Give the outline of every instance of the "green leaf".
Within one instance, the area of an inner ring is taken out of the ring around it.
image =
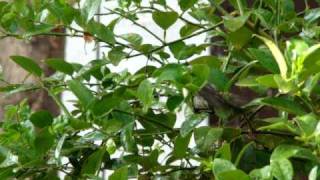
[[[193,81],[192,83],[198,87],[199,88],[200,88],[207,83],[208,78],[209,76],[210,70],[208,66],[203,64],[195,64],[193,65],[192,66],[192,70],[191,70],[193,75],[194,75]]]
[[[241,150],[238,154],[236,159],[235,162],[234,161],[236,167],[239,167],[240,164],[239,164],[243,156],[243,155],[253,143],[253,141],[248,143],[241,149]]]
[[[191,34],[200,29],[200,27],[190,24],[187,24],[183,26],[180,30],[180,36],[183,37],[191,35]]]
[[[260,64],[265,68],[271,72],[276,74],[280,72],[278,67],[277,63],[271,54],[265,49],[259,49],[249,48],[249,52],[253,55],[254,59],[259,61]]]
[[[190,132],[189,134],[183,137],[182,135],[178,135],[175,140],[174,143],[173,155],[177,158],[181,158],[185,157],[185,156],[187,152],[188,147],[190,140],[192,134]]]
[[[316,129],[318,123],[318,119],[317,119],[316,115],[312,114],[308,114],[301,116],[300,116],[295,119],[301,129],[304,134],[304,135],[309,136],[313,134]]]
[[[188,45],[184,42],[183,41],[180,41],[173,43],[169,45],[169,48],[170,50],[173,54],[176,59],[180,60],[184,60],[197,54],[201,54],[201,52],[205,50],[208,46],[208,44],[197,45],[193,44]]]
[[[270,130],[279,131],[287,131],[297,135],[301,133],[300,132],[298,128],[291,122],[287,120],[282,120],[280,121],[272,122],[270,125],[262,126],[257,129],[260,130],[267,130],[272,131]]]
[[[279,74],[275,74],[273,78],[277,85],[280,93],[284,94],[287,93],[291,92],[293,93],[297,91],[298,89],[298,88],[295,83],[294,80],[294,79],[287,80],[282,78]]]
[[[320,44],[317,44],[311,47],[304,53],[298,58],[302,58],[299,60],[302,61],[303,65],[299,64],[296,66],[303,66],[301,67],[300,67],[302,72],[301,73],[302,78],[305,79],[309,77],[311,75],[319,72],[320,64]]]
[[[167,101],[166,104],[166,105],[168,109],[168,110],[173,111],[183,102],[184,98],[183,96],[170,96]]]
[[[86,160],[83,165],[81,170],[81,174],[84,175],[96,175],[99,171],[102,164],[103,158],[106,151],[104,148],[100,148],[91,154],[90,155]]]
[[[274,150],[271,156],[271,161],[275,161],[281,159],[288,159],[292,157],[300,158],[305,159],[312,161],[316,161],[317,159],[317,157],[313,154],[311,150],[301,147],[293,145],[282,144],[282,145],[277,146]]]
[[[248,76],[248,77],[241,79],[236,82],[236,86],[243,87],[254,87],[259,86],[259,85],[256,80],[254,76]]]
[[[152,104],[153,102],[153,87],[149,80],[145,79],[145,80],[141,82],[137,90],[137,96],[142,103],[143,103],[144,107],[143,108],[145,113]]]
[[[229,80],[225,74],[219,69],[212,69],[209,76],[208,81],[214,85],[219,91],[224,91],[226,88],[228,84]]]
[[[121,38],[125,40],[134,46],[139,46],[141,45],[143,40],[141,36],[139,34],[133,33],[129,33],[127,34],[121,35]]]
[[[107,96],[104,96],[100,99],[99,100],[95,100],[91,105],[90,108],[95,115],[98,116],[102,116],[107,114],[114,108],[118,105],[120,104],[121,100],[122,99],[118,97],[114,97],[110,95],[105,95]]]
[[[262,36],[256,35],[254,35],[264,42],[269,49],[273,55],[278,65],[280,72],[281,76],[283,79],[287,79],[287,73],[288,69],[286,61],[282,53],[276,45],[275,43],[270,40]]]
[[[250,178],[247,174],[240,170],[232,170],[228,171],[222,172],[217,175],[218,178],[216,179],[221,180],[250,180]]]
[[[139,120],[139,121],[145,129],[151,132],[167,132],[169,128],[170,131],[173,128],[176,121],[176,114],[174,113],[170,113],[170,112],[165,114],[163,113],[159,113],[155,114],[154,112],[150,111],[148,111],[145,115],[147,119],[145,119]]]
[[[181,10],[185,11],[190,8],[194,6],[194,4],[198,2],[198,0],[179,0],[179,5],[181,9]]]
[[[292,165],[288,159],[281,158],[281,159],[271,161],[271,169],[273,176],[280,180],[292,180],[293,178],[293,169]]]
[[[194,131],[194,136],[195,142],[198,148],[203,152],[207,152],[214,149],[211,148],[213,148],[215,143],[221,136],[223,132],[223,129],[219,128],[203,127],[199,127],[201,128],[196,128]]]
[[[128,178],[128,168],[129,167],[125,166],[123,167],[122,167],[118,169],[117,169],[113,172],[114,173],[110,175],[108,179],[111,180],[127,180]]]
[[[233,32],[230,32],[227,37],[228,42],[230,42],[236,50],[241,50],[252,38],[252,34],[253,32],[248,28],[244,26],[240,28]]]
[[[8,150],[1,146],[0,147],[0,163],[4,162],[6,159],[8,154]]]
[[[67,134],[63,134],[59,139],[56,146],[54,153],[54,157],[57,162],[57,164],[61,165],[62,162],[61,161],[62,158],[61,155],[62,148],[67,137]]]
[[[73,74],[74,70],[73,66],[69,63],[68,63],[62,59],[47,59],[45,62],[52,68],[56,70],[66,74],[71,75]]]
[[[165,81],[172,81],[177,82],[181,79],[182,79],[183,74],[185,71],[184,67],[182,65],[178,64],[167,64],[154,72],[154,76],[159,78],[157,80],[158,82]]]
[[[187,136],[199,123],[201,123],[204,119],[201,115],[193,114],[189,116],[188,116],[181,126],[180,133],[183,137]]]
[[[243,27],[250,15],[250,14],[246,13],[248,14],[246,14],[242,16],[235,17],[231,17],[227,16],[223,17],[224,21],[224,26],[229,30],[232,32],[234,32],[241,28],[242,27]]]
[[[15,176],[14,169],[16,168],[13,166],[8,167],[0,168],[0,178],[3,179],[9,179]]]
[[[308,23],[312,23],[313,22],[320,18],[320,8],[311,8],[313,9],[308,9],[306,13],[305,14],[304,18]]]
[[[186,51],[188,47],[183,41],[180,41],[169,45],[169,48],[172,53],[176,59],[181,60],[185,59],[185,54],[184,54]]]
[[[270,166],[266,166],[264,167],[259,169],[255,169],[251,171],[249,175],[250,175],[251,179],[267,180],[272,180],[271,168]]]
[[[41,155],[45,153],[53,146],[55,138],[53,134],[52,135],[48,128],[44,128],[38,133],[36,135],[34,142],[35,149],[37,154]]]
[[[137,147],[134,136],[133,135],[133,125],[135,124],[131,123],[126,126],[126,127],[122,129],[121,133],[120,138],[122,145],[123,146],[125,151],[130,152],[137,152]]]
[[[86,0],[81,10],[81,15],[85,18],[86,22],[87,22],[92,19],[99,8],[100,8],[101,0]]]
[[[10,58],[17,64],[24,69],[29,72],[39,77],[41,76],[43,72],[42,70],[37,63],[33,60],[29,58],[21,56],[11,56]]]
[[[94,21],[90,21],[85,27],[85,28],[90,34],[95,36],[100,40],[107,43],[112,44],[114,44],[116,40],[115,41],[115,36],[112,30],[108,27],[100,23]]]
[[[67,83],[67,84],[70,89],[79,100],[82,105],[86,108],[94,101],[94,97],[90,90],[84,85],[78,81],[76,80],[69,80]]]
[[[257,77],[256,80],[259,84],[269,88],[277,88],[278,86],[276,82],[275,83],[274,75],[272,74],[267,74],[269,75],[265,75]]]
[[[308,177],[308,180],[317,180],[318,174],[318,166],[314,166],[311,170]]]
[[[198,57],[190,61],[189,64],[193,65],[196,64],[202,64],[206,65],[210,67],[210,69],[212,68],[219,69],[221,65],[221,62],[219,58],[215,56],[202,56]]]
[[[320,73],[317,73],[317,74],[307,79],[305,83],[305,87],[303,89],[303,93],[305,93],[308,97],[311,96],[311,95],[318,86],[318,84],[320,77]]]
[[[162,29],[166,30],[176,22],[179,16],[176,12],[168,12],[160,11],[156,11],[152,13],[152,17],[156,24],[162,28]]]
[[[212,169],[214,176],[219,180],[220,180],[219,178],[219,174],[225,172],[231,171],[232,170],[236,170],[236,167],[229,161],[224,159],[216,158],[215,160],[214,158]]]
[[[306,113],[301,105],[292,100],[286,98],[280,97],[271,97],[269,98],[265,98],[261,99],[261,104],[267,105],[275,108],[279,110],[282,110],[293,114],[302,115]]]
[[[290,61],[294,63],[298,58],[308,50],[309,46],[306,41],[299,39],[293,39],[286,42],[286,53],[285,51],[286,56]],[[300,68],[298,67],[297,67],[295,68]]]
[[[53,121],[53,117],[50,112],[43,110],[42,111],[38,111],[34,113],[30,116],[30,120],[36,127],[43,128],[51,125]]]
[[[231,161],[232,156],[231,152],[231,148],[229,143],[224,143],[216,152],[214,158],[218,158],[223,159],[230,161]]]
[[[117,66],[121,61],[122,60],[127,56],[127,53],[126,53],[122,51],[122,47],[115,47],[117,48],[113,48],[110,52],[109,50],[108,57],[113,65]]]
[[[74,19],[77,15],[78,10],[77,12],[71,5],[64,3],[64,4],[57,1],[54,1],[54,3],[52,3],[48,6],[45,7],[50,11],[50,15],[51,15],[58,20],[61,21],[67,25],[70,25]],[[34,2],[37,4],[39,4],[39,6],[43,6],[43,3],[39,2]]]

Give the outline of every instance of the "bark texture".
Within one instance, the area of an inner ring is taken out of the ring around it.
[[[44,37],[38,36],[27,42],[27,41],[18,40],[14,38],[6,38],[0,41],[0,64],[3,70],[4,78],[7,82],[14,83],[33,83],[37,80],[32,76],[28,76],[28,73],[10,60],[10,56],[15,55],[30,57],[37,61],[43,68],[46,76],[48,76],[54,72],[47,67],[45,67],[43,61],[48,58],[53,57],[59,57],[63,58],[64,54],[64,38],[48,37]],[[22,99],[28,98],[29,105],[35,110],[44,109],[51,111],[55,115],[59,114],[60,110],[52,99],[48,95],[45,91],[41,90],[37,90],[37,91],[21,93],[10,95],[0,94],[0,117],[4,116],[3,115],[5,106],[9,104],[15,104],[19,103]]]

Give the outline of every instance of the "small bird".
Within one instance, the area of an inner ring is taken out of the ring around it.
[[[214,121],[217,121],[219,118],[223,121],[230,120],[240,113],[244,112],[243,111],[242,109],[234,105],[229,102],[220,94],[217,91],[212,85],[208,84],[207,83],[198,93],[198,94],[193,97],[193,105],[196,113],[197,112],[208,112],[211,116],[213,113],[216,117]],[[212,122],[214,124],[218,122]],[[209,120],[212,121],[212,119]]]

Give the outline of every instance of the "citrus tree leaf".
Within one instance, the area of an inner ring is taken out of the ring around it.
[[[81,170],[81,174],[86,175],[96,175],[97,173],[100,169],[102,163],[103,157],[105,153],[106,152],[104,148],[101,148],[97,150],[90,155],[85,162]]]
[[[34,113],[30,116],[30,120],[36,127],[43,128],[51,125],[53,121],[53,117],[50,113],[50,112],[43,110],[42,111],[38,111]]]
[[[72,65],[66,62],[62,59],[48,59],[45,61],[47,65],[56,70],[69,75],[72,75],[74,71],[74,69]]]
[[[171,26],[177,21],[179,15],[175,12],[171,11],[172,12],[156,11],[152,13],[152,17],[155,23],[163,29],[166,30]]]
[[[39,65],[32,59],[26,57],[20,56],[11,56],[11,59],[17,64],[24,69],[30,73],[31,73],[36,76],[40,77],[43,73],[43,72]]]
[[[153,87],[151,83],[147,79],[143,81],[142,81],[139,86],[137,91],[137,95],[141,102],[143,103],[144,107],[144,109],[145,113],[152,104],[153,100]]]
[[[94,100],[94,97],[90,90],[84,85],[78,81],[76,80],[69,80],[67,83],[67,84],[70,89],[79,100],[82,105],[87,108]]]
[[[283,79],[287,79],[287,74],[288,69],[286,61],[282,53],[278,47],[277,47],[275,43],[268,39],[262,36],[256,35],[255,36],[257,37],[265,43],[265,44],[269,49],[273,55],[278,65],[280,72],[281,76]]]
[[[84,17],[87,22],[91,19],[92,19],[96,12],[97,12],[98,8],[100,8],[101,0],[86,0],[81,10],[81,15]]]

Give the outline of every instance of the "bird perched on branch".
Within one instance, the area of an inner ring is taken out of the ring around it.
[[[239,107],[238,108],[235,104],[237,103],[232,103],[226,100],[212,85],[208,84],[207,83],[198,93],[198,94],[193,97],[193,105],[196,113],[197,112],[208,112],[210,115],[210,120],[213,124],[213,125],[218,123],[219,119],[223,121],[235,119],[233,118],[239,115],[240,115],[245,111]]]

